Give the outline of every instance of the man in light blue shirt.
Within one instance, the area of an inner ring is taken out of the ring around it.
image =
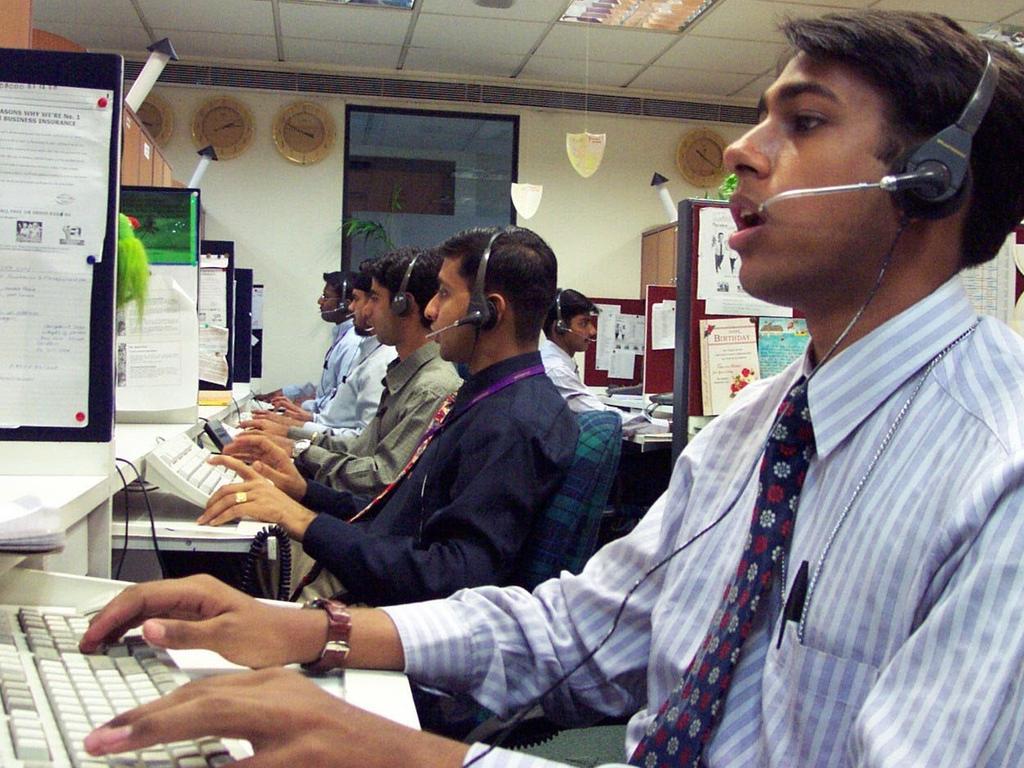
[[[740,179],[731,207],[738,228],[729,245],[741,255],[740,280],[752,295],[801,310],[813,338],[806,355],[778,376],[749,386],[679,457],[669,489],[632,533],[599,551],[580,575],[551,580],[533,592],[479,587],[440,601],[375,610],[291,611],[270,608],[206,580],[132,587],[105,609],[82,642],[87,651],[103,637],[158,614],[194,619],[147,621],[143,634],[167,647],[211,647],[243,663],[260,666],[338,658],[334,641],[346,639],[348,666],[402,669],[417,682],[469,696],[504,716],[538,702],[558,722],[583,725],[605,716],[630,716],[622,760],[657,734],[658,712],[700,653],[730,654],[737,660],[698,764],[712,768],[762,766],[1018,766],[1024,763],[1024,564],[1024,341],[995,319],[977,316],[967,297],[959,270],[991,259],[1024,215],[1024,62],[1009,47],[975,37],[944,17],[868,10],[785,22],[790,51],[780,75],[761,100],[761,122],[729,147],[724,160]],[[87,738],[85,748],[97,755],[210,732],[202,713],[217,710],[224,734],[245,736],[271,758],[334,766],[551,766],[526,755],[410,733],[341,702],[328,701],[292,674],[277,671],[233,678],[230,698],[209,681],[116,719]],[[779,551],[741,647],[709,646],[735,573],[750,573],[744,562],[764,447],[786,392],[805,377],[814,442],[787,546]],[[689,702],[667,708],[665,718],[681,727],[702,694],[698,686]],[[301,726],[280,733],[275,705]],[[860,191],[822,195],[821,188],[852,184]],[[637,765],[662,765],[649,750]],[[671,753],[672,736],[656,746]],[[985,68],[988,52],[999,71]]]
[[[318,413],[326,407],[337,388],[339,383],[348,372],[357,358],[359,339],[353,328],[351,305],[355,274],[336,271],[323,274],[324,284],[322,294],[317,300],[321,319],[334,325],[331,343],[325,355],[320,381],[316,386],[312,383],[286,385],[275,391],[257,396],[258,399],[270,402],[277,407],[299,414]]]

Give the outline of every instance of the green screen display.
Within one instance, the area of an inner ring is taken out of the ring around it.
[[[199,232],[198,228],[199,194],[197,190],[173,188],[122,187],[120,203],[121,212],[137,220],[136,234],[145,246],[150,264],[176,264],[193,265],[198,263]]]

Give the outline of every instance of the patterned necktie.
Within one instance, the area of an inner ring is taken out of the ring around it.
[[[406,478],[418,461],[434,437],[440,430],[456,399],[457,392],[448,395],[433,416],[430,425],[424,434],[409,460],[392,482],[391,482],[361,510],[347,520],[353,522],[379,509],[402,481]],[[293,591],[290,600],[295,601],[302,592],[304,588],[308,586],[321,574],[323,567],[320,563],[316,563],[298,583]]]
[[[729,685],[743,645],[752,630],[757,609],[769,593],[775,573],[788,546],[801,491],[810,459],[814,452],[814,436],[809,414],[806,382],[802,377],[791,389],[779,408],[776,424],[767,442],[760,468],[759,486],[746,547],[705,638],[678,685],[663,704],[631,757],[630,764],[650,768],[702,765],[702,753],[721,715]]]

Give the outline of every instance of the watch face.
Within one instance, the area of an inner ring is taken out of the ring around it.
[[[323,108],[313,102],[298,102],[281,110],[274,119],[273,136],[276,148],[288,160],[303,165],[311,164],[323,159],[331,150],[335,137],[335,126],[332,116]]]
[[[240,101],[227,97],[210,100],[200,107],[193,120],[193,139],[199,148],[213,144],[219,159],[229,159],[242,153],[250,145],[253,135],[253,119],[247,108]]]

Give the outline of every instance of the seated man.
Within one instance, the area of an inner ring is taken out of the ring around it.
[[[434,252],[403,247],[376,260],[370,269],[371,281],[367,315],[380,342],[396,348],[398,357],[389,366],[384,379],[384,391],[376,412],[369,424],[358,436],[330,437],[315,434],[310,442],[299,428],[290,428],[288,437],[294,440],[289,451],[302,475],[337,489],[372,498],[395,479],[412,454],[444,398],[457,389],[462,383],[451,363],[441,359],[438,344],[427,338],[430,322],[423,311],[437,290],[441,256]],[[280,474],[289,470],[292,458],[261,433],[253,431],[240,434],[224,451],[229,455],[248,460],[258,460],[278,486],[298,501],[306,494],[306,480],[289,472],[290,481]],[[399,294],[406,297],[404,302],[394,300]]]
[[[477,229],[455,235],[438,248],[443,257],[437,293],[425,309],[440,339],[441,357],[452,362],[467,362],[472,375],[440,412],[401,476],[366,508],[362,497],[309,481],[300,504],[236,459],[225,455],[212,460],[235,468],[247,482],[225,487],[212,496],[199,522],[218,525],[245,516],[280,524],[327,572],[340,581],[351,600],[377,605],[448,595],[466,585],[514,583],[522,549],[535,519],[559,488],[574,455],[578,429],[576,421],[545,375],[536,346],[546,310],[554,296],[557,266],[556,258],[545,242],[528,229],[492,230]]]
[[[331,398],[339,382],[349,371],[356,358],[360,339],[353,329],[351,302],[353,297],[354,273],[335,272],[323,273],[324,287],[321,295],[317,301],[321,319],[334,325],[332,332],[332,341],[325,355],[319,384],[288,385],[268,393],[257,395],[256,399],[270,402],[277,407],[295,410],[304,414],[304,418],[323,409]]]
[[[545,338],[541,340],[539,348],[545,371],[573,412],[608,410],[621,413],[618,409],[606,405],[587,389],[581,380],[574,355],[584,351],[596,340],[597,334],[595,319],[599,310],[583,293],[570,289],[562,289],[557,292],[555,300],[548,312],[544,327]]]
[[[937,768],[1022,765],[1024,565],[1024,340],[994,318],[976,314],[958,272],[992,259],[1024,214],[1024,59],[938,15],[869,11],[790,20],[783,26],[791,48],[782,72],[761,98],[761,121],[724,152],[740,183],[731,203],[742,285],[753,296],[802,310],[812,337],[806,355],[780,374],[751,385],[680,456],[670,488],[632,533],[599,551],[580,575],[551,579],[530,594],[510,587],[466,590],[447,600],[380,610],[289,610],[260,604],[208,578],[129,587],[90,627],[83,650],[144,621],[144,636],[163,647],[210,647],[255,667],[301,661],[400,669],[420,683],[466,693],[503,715],[538,703],[561,724],[584,724],[605,716],[631,715],[622,756],[635,766]],[[139,749],[156,742],[211,734],[209,713],[218,715],[213,734],[249,737],[268,760],[329,766],[552,766],[539,758],[417,734],[323,695],[291,673],[270,671],[199,683],[117,718],[84,741],[93,755]],[[890,175],[894,194],[875,187],[835,196],[810,195],[822,188],[877,181]],[[324,642],[348,639],[350,653]]]
[[[394,347],[382,344],[372,329],[372,316],[370,263],[364,261],[354,279],[353,298],[351,304],[354,315],[355,333],[359,339],[356,357],[346,375],[341,377],[324,407],[316,413],[310,414],[291,409],[284,414],[260,411],[253,414],[253,420],[241,423],[243,427],[260,430],[272,435],[286,436],[291,427],[299,427],[306,438],[319,433],[350,437],[360,434],[376,412],[383,390],[383,379],[388,366],[397,354]]]

